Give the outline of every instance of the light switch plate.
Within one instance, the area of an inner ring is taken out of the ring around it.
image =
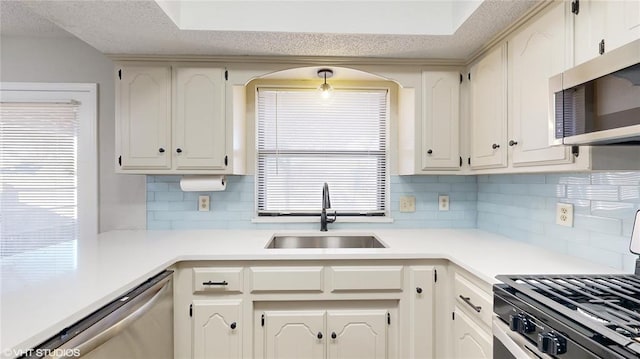
[[[200,197],[199,195],[198,206],[198,210],[201,211],[205,212],[210,210],[210,197],[207,195],[201,195]]]
[[[450,205],[449,196],[447,195],[439,195],[438,199],[438,203],[439,211],[449,211],[449,203]]]
[[[415,197],[413,196],[401,196],[400,199],[400,212],[415,212],[416,209],[415,204]]]

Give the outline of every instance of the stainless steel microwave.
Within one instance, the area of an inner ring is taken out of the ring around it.
[[[597,58],[593,59],[555,76],[550,79],[550,132],[551,145],[609,145],[613,144],[628,145],[640,145],[640,39],[613,50]]]

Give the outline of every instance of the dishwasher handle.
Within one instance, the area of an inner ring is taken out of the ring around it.
[[[86,330],[82,332],[61,347],[61,349],[69,349],[56,351],[59,355],[45,357],[48,359],[71,359],[81,357],[100,346],[117,335],[150,310],[160,299],[170,286],[171,276],[167,276],[134,298],[128,303],[119,308]]]

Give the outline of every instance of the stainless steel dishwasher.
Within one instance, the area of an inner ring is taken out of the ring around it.
[[[167,270],[149,279],[142,284],[72,325],[32,350],[24,358],[49,358],[56,359],[81,357],[87,359],[134,359],[141,358],[169,359],[173,358],[173,271]]]

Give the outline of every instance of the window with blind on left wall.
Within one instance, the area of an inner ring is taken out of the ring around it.
[[[60,84],[54,89],[52,84],[10,84],[3,83],[0,92],[0,247],[3,260],[24,253],[57,248],[56,256],[81,236],[97,232],[97,142],[95,136],[96,93],[94,85],[72,84],[68,85]]]

